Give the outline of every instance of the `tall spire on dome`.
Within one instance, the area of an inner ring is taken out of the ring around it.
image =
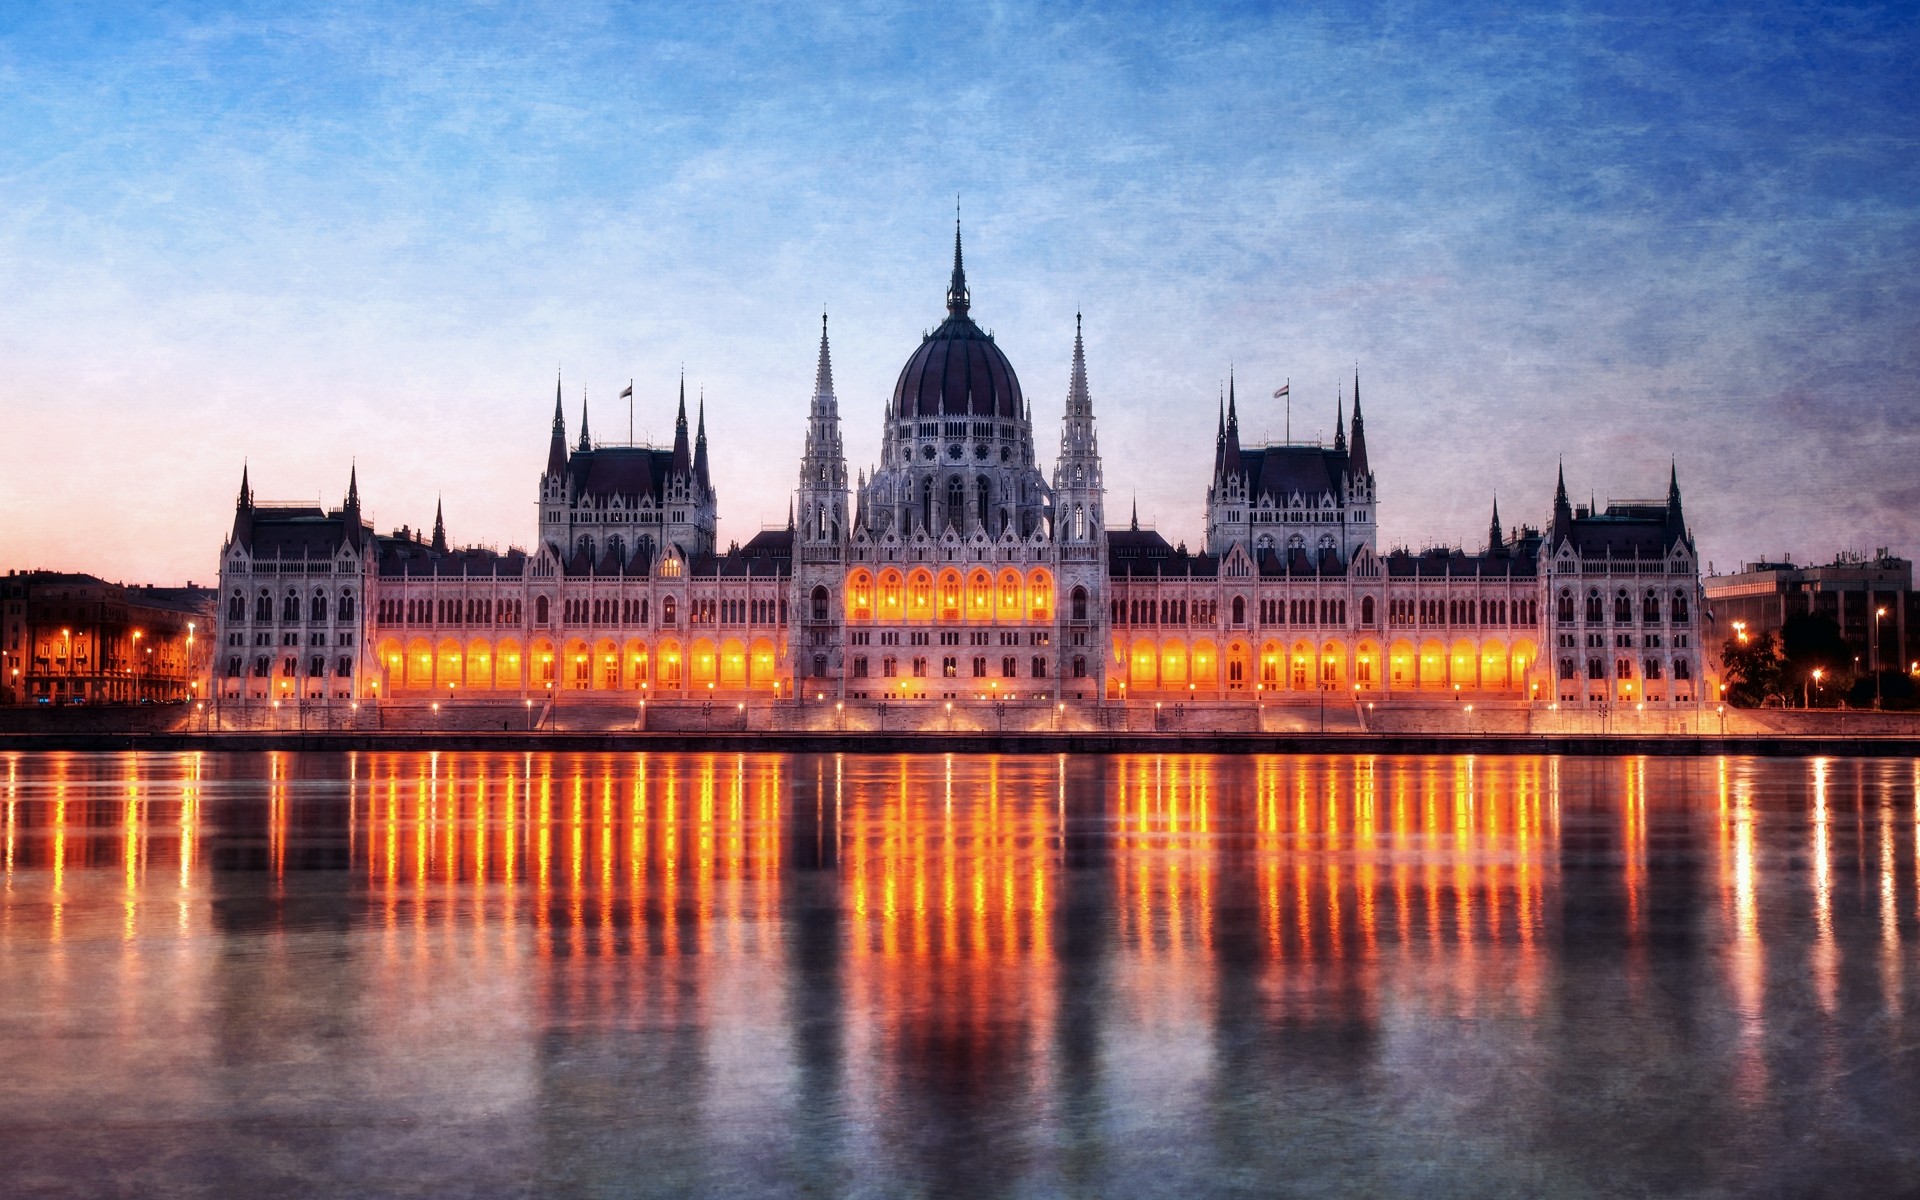
[[[970,296],[964,272],[960,222],[956,203],[954,264],[946,299],[950,318],[966,318],[970,305]]]
[[[247,462],[243,458],[243,470],[236,507],[242,510],[250,510],[253,506],[253,494],[249,482],[249,474]]]
[[[582,423],[580,439],[578,446],[579,451],[587,451],[592,448],[589,433],[587,393],[583,385],[582,416]]]
[[[431,545],[431,549],[438,553],[447,553],[448,547],[443,519],[441,499],[437,496],[436,501],[436,512]]]
[[[1356,481],[1364,481],[1369,477],[1370,473],[1366,450],[1361,406],[1359,374],[1356,366],[1354,412],[1352,422],[1352,432],[1350,448],[1350,462],[1353,475]]]

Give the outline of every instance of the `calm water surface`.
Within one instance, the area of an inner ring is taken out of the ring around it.
[[[1920,1195],[1920,764],[1910,760],[1375,758],[60,754],[4,757],[4,891],[0,893],[0,1193],[7,1196],[1128,1195]]]

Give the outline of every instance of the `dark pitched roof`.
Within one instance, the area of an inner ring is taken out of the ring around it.
[[[575,497],[620,496],[629,504],[637,503],[641,497],[650,497],[656,505],[663,500],[665,483],[673,461],[673,450],[648,447],[600,447],[589,450],[576,450],[569,456],[568,467]]]
[[[1243,472],[1250,482],[1250,494],[1255,498],[1271,495],[1277,502],[1283,502],[1298,491],[1307,502],[1316,502],[1323,494],[1330,493],[1337,499],[1341,497],[1340,479],[1351,470],[1348,451],[1311,446],[1274,445],[1241,450]]]

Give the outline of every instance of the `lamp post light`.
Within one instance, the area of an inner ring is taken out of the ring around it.
[[[1824,671],[1817,667],[1810,672],[1811,690],[1803,685],[1803,707],[1811,708],[1811,695],[1816,694]]]
[[[1882,683],[1878,666],[1878,651],[1880,640],[1880,623],[1886,614],[1886,608],[1880,605],[1875,611],[1873,643],[1870,647],[1870,669],[1874,672],[1875,684],[1875,709],[1880,710],[1882,703]]]

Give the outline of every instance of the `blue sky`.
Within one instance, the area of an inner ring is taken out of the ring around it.
[[[10,5],[0,14],[0,414],[0,566],[56,566],[142,580],[210,579],[243,458],[262,499],[339,499],[352,460],[380,527],[429,521],[440,494],[456,541],[528,543],[557,367],[565,369],[570,424],[586,387],[600,436],[626,437],[618,391],[635,379],[640,431],[667,438],[678,373],[706,395],[725,540],[783,519],[799,456],[820,311],[831,312],[837,381],[852,465],[871,464],[894,375],[941,310],[956,193],[964,211],[975,317],[995,331],[1032,397],[1041,454],[1054,454],[1076,309],[1083,312],[1111,504],[1197,546],[1219,385],[1235,370],[1248,435],[1282,432],[1273,388],[1292,379],[1294,436],[1331,435],[1337,390],[1359,364],[1386,543],[1481,542],[1495,493],[1508,522],[1545,518],[1558,460],[1579,497],[1660,495],[1674,457],[1702,552],[1724,569],[1744,558],[1881,546],[1920,554],[1920,18],[1914,7],[1482,7],[1405,5],[1162,7],[445,5]]]

